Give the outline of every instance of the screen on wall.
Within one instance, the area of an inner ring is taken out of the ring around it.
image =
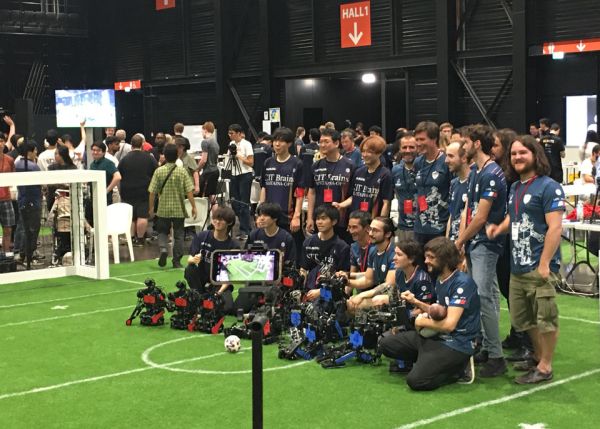
[[[596,95],[585,96],[566,96],[566,123],[567,133],[566,138],[567,146],[572,146],[579,147],[585,142],[587,131],[592,130],[597,131]]]
[[[86,90],[56,90],[55,92],[57,123],[57,128],[64,128],[79,127],[81,122],[85,119],[86,127],[116,127],[115,97],[113,89],[102,89],[96,90],[88,89]]]

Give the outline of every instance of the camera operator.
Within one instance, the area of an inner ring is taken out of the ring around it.
[[[400,295],[403,299],[424,313],[417,316],[415,323],[416,331],[408,331],[397,333],[390,331],[383,336],[379,344],[380,350],[385,356],[414,363],[405,380],[412,390],[434,390],[447,383],[455,381],[461,376],[469,375],[469,379],[463,379],[467,383],[473,381],[473,369],[471,357],[474,352],[473,343],[480,329],[480,303],[476,284],[468,275],[457,270],[460,259],[460,255],[453,242],[444,237],[437,237],[428,242],[425,247],[425,262],[430,273],[437,275],[436,287],[437,303],[447,307],[447,316],[438,322],[428,317],[429,305],[417,299],[413,293],[407,290]],[[417,332],[425,328],[440,332],[436,338],[425,338]]]
[[[230,196],[233,209],[240,221],[240,234],[239,239],[244,240],[246,239],[251,230],[250,207],[250,197],[253,175],[254,155],[252,144],[243,138],[243,128],[238,124],[231,124],[228,129],[228,134],[231,139],[228,149],[228,156],[232,161],[232,167],[231,171],[232,177],[230,184]]]
[[[393,284],[395,280],[394,247],[392,243],[394,235],[394,226],[390,218],[376,217],[371,223],[369,233],[371,243],[375,246],[375,249],[369,253],[365,275],[357,279],[349,279],[347,289],[351,293],[352,289],[363,290],[368,290],[383,284]],[[356,310],[359,306],[362,300],[362,293],[348,300],[348,309],[352,311]]]
[[[265,249],[274,250],[281,250],[284,263],[291,261],[295,266],[296,262],[296,250],[292,236],[285,230],[278,226],[278,221],[282,216],[281,208],[275,203],[261,203],[257,209],[257,224],[258,228],[253,230],[250,234],[246,243],[246,247],[256,244],[263,245]]]
[[[321,205],[315,210],[316,224],[318,232],[305,240],[303,245],[304,251],[301,266],[303,273],[306,277],[307,299],[311,301],[320,297],[320,289],[315,289],[317,277],[321,264],[332,264],[334,272],[350,270],[350,253],[348,244],[346,243],[337,236],[334,229],[339,220],[340,215],[338,211],[330,205]]]
[[[367,308],[373,306],[378,306],[390,304],[390,293],[396,293],[391,286],[395,285],[398,294],[408,290],[420,301],[429,304],[434,301],[434,293],[432,280],[427,272],[421,267],[423,260],[423,253],[421,245],[417,242],[413,240],[400,240],[395,249],[393,260],[395,267],[395,275],[393,283],[387,283],[379,285],[372,289],[361,293],[355,296],[350,300],[352,304],[359,308]],[[411,312],[411,317],[415,317],[422,311],[407,302],[407,307]]]
[[[214,210],[211,223],[214,229],[203,231],[195,235],[191,243],[188,260],[188,264],[183,275],[191,288],[201,293],[207,292],[206,284],[210,283],[210,269],[212,253],[217,250],[226,250],[241,249],[240,244],[230,236],[231,231],[235,223],[235,214],[231,208],[227,207],[219,207]],[[216,293],[223,296],[225,303],[225,311],[228,313],[233,310],[232,285],[225,284],[220,286]]]

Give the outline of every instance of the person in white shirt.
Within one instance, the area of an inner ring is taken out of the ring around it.
[[[119,148],[115,154],[114,153],[115,158],[119,161],[132,150],[132,145],[126,142],[126,132],[122,129],[118,129],[115,134],[119,141]]]
[[[231,171],[232,177],[230,185],[230,196],[232,203],[232,207],[240,220],[240,235],[237,239],[245,240],[251,231],[250,218],[250,195],[253,176],[254,154],[251,143],[243,138],[244,133],[242,127],[238,124],[231,124],[228,129],[228,135],[232,140],[229,145],[227,164],[231,159]],[[235,146],[234,155],[231,149]]]
[[[55,162],[55,153],[56,147],[60,140],[57,132],[54,128],[47,131],[46,137],[46,141],[48,145],[47,149],[42,152],[38,157],[37,163],[41,171],[48,171],[48,166]]]
[[[580,177],[583,183],[595,183],[596,171],[596,162],[598,161],[598,157],[600,153],[600,145],[597,144],[593,147],[591,155],[582,162],[580,166]]]

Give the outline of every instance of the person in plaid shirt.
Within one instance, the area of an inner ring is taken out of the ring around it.
[[[192,209],[192,217],[195,218],[197,214],[195,203],[193,196],[194,185],[190,176],[184,168],[176,165],[177,155],[177,149],[175,145],[169,144],[164,147],[165,165],[157,169],[153,176],[148,189],[149,195],[149,218],[154,217],[154,203],[155,195],[159,195],[159,200],[157,213],[158,219],[155,224],[159,234],[158,238],[160,251],[159,266],[165,267],[168,254],[168,235],[172,226],[173,229],[173,268],[183,268],[180,261],[183,255],[184,229],[184,220],[187,215],[183,201],[186,197],[190,201]]]

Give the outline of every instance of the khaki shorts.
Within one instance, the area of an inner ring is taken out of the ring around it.
[[[542,279],[536,268],[535,270],[524,274],[511,274],[509,297],[511,322],[516,331],[520,332],[529,330],[537,327],[540,333],[546,333],[558,330],[558,309],[555,300],[556,293],[555,288],[556,284],[561,281],[560,276],[552,272],[547,280]]]

